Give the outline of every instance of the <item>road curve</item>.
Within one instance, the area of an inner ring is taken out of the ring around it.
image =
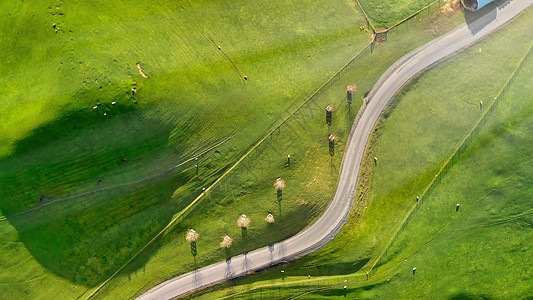
[[[336,192],[323,215],[315,222],[291,238],[232,258],[177,277],[160,284],[143,294],[137,299],[171,299],[216,283],[242,276],[252,271],[260,270],[272,265],[297,258],[314,251],[326,244],[339,232],[347,220],[359,178],[360,168],[366,146],[373,129],[383,110],[390,102],[398,90],[415,75],[474,43],[510,21],[533,4],[533,0],[508,0],[488,13],[425,45],[404,56],[388,69],[376,84],[368,96],[369,102],[362,107],[351,130],[344,156]]]

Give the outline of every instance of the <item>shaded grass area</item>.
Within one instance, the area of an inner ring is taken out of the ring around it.
[[[423,214],[416,226],[411,220],[388,252],[370,284],[378,283],[377,287],[350,288],[350,298],[408,298],[433,295],[453,297],[488,295],[495,297],[517,297],[529,294],[527,266],[519,265],[519,254],[529,251],[531,217],[526,215],[519,219],[511,220],[521,212],[527,213],[530,208],[529,200],[530,189],[527,170],[530,160],[525,157],[530,151],[525,149],[530,142],[524,138],[527,126],[523,121],[529,118],[528,108],[511,99],[519,99],[523,104],[528,102],[529,87],[525,87],[529,72],[524,68],[513,89],[515,93],[508,93],[509,100],[498,105],[497,111],[503,106],[507,112],[515,111],[519,113],[490,117],[504,128],[487,129],[502,133],[505,128],[515,136],[501,137],[503,142],[489,141],[482,134],[465,154],[470,163],[461,166],[462,160],[443,178],[439,187],[421,207],[413,217]],[[533,12],[528,11],[510,25],[455,57],[431,69],[411,82],[398,96],[376,127],[365,160],[357,202],[363,203],[354,207],[350,220],[336,238],[321,249],[288,265],[265,272],[257,276],[225,284],[226,289],[208,294],[204,298],[214,298],[259,286],[282,282],[279,271],[282,267],[287,277],[294,281],[306,280],[307,276],[342,275],[358,272],[362,276],[382,252],[406,213],[416,201],[416,197],[431,180],[438,168],[465,132],[469,130],[480,112],[479,101],[488,102],[502,85],[530,46],[526,30]],[[421,283],[412,274],[412,268],[417,266],[417,276],[421,265],[431,269]],[[306,295],[310,299],[338,295],[339,289]],[[413,252],[421,246],[420,253],[408,258],[407,263],[401,261]],[[292,295],[302,287],[288,288],[287,293]],[[506,244],[504,235],[517,234]],[[510,219],[497,228],[490,224]],[[495,279],[504,289],[491,287]],[[428,246],[423,246],[434,237],[440,237]],[[356,262],[370,262],[361,269]],[[389,278],[397,282],[394,286],[385,282]],[[460,211],[455,212],[455,203],[461,203]],[[493,152],[493,145],[500,144],[500,150]],[[358,267],[348,272],[345,267],[350,265]],[[446,275],[441,285],[434,283]],[[481,277],[477,275],[485,269],[487,274]],[[379,274],[393,265],[393,270]],[[378,164],[374,165],[373,157],[378,157]],[[519,164],[519,177],[513,177],[517,170]],[[424,206],[433,201],[436,206]],[[481,254],[490,249],[489,256]],[[505,181],[509,186],[497,185]],[[462,264],[470,267],[461,269]],[[522,130],[518,125],[524,123]]]
[[[9,298],[54,298],[60,289],[64,298],[76,298],[104,280],[126,261],[172,218],[272,127],[286,116],[365,45],[369,37],[356,29],[362,20],[351,4],[341,1],[276,1],[257,6],[246,1],[233,2],[222,10],[211,1],[193,1],[201,25],[223,48],[249,80],[244,85],[224,55],[201,33],[187,1],[167,2],[41,1],[37,3],[5,2],[0,3],[0,41],[3,45],[0,104],[0,210],[6,217],[48,201],[146,178],[193,156],[235,132],[231,140],[200,158],[198,177],[192,162],[140,184],[112,189],[44,207],[35,212],[0,223],[4,247],[1,253],[2,265],[10,266],[1,272],[0,287]],[[229,215],[242,204],[235,203],[229,212],[220,206],[212,207],[215,217],[202,221],[210,227],[219,227],[233,218],[220,222],[220,213]],[[170,240],[165,239],[136,263],[132,270],[139,270],[156,250]],[[282,227],[304,227],[309,209],[298,210],[299,223]],[[301,149],[317,147],[316,135],[311,142],[302,140]],[[323,196],[313,205],[311,216],[328,200]],[[161,268],[154,273],[166,277],[177,269]],[[272,24],[270,34],[265,34],[264,24]],[[137,68],[138,63],[149,78],[142,77]],[[269,239],[279,239],[280,231],[274,231]],[[180,259],[181,270],[192,268]],[[326,165],[327,180],[333,180]]]

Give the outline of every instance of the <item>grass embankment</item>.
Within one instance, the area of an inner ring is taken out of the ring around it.
[[[222,52],[202,32],[188,2],[85,2],[41,1],[37,3],[1,2],[0,40],[3,46],[0,100],[0,155],[1,211],[4,216],[10,216],[51,200],[135,181],[150,176],[186,160],[235,132],[231,140],[199,159],[200,175],[195,176],[194,161],[151,180],[55,203],[28,214],[0,223],[1,236],[4,243],[0,256],[4,268],[0,275],[2,294],[12,298],[54,298],[60,290],[63,298],[77,298],[104,280],[128,259],[198,194],[275,124],[285,117],[367,43],[369,37],[357,28],[364,23],[352,4],[341,1],[272,1],[259,4],[235,0],[222,8],[210,1],[196,1],[192,4],[201,26],[221,47]],[[206,218],[198,212],[191,223],[179,225],[184,228],[200,222],[210,228],[234,227],[237,212],[245,211],[239,202],[211,207],[214,218]],[[175,254],[172,248],[164,248],[174,255],[175,263],[168,268],[160,264],[154,272],[162,277],[194,267]],[[280,228],[302,229],[309,221],[305,211],[300,210],[298,222],[278,220]],[[318,140],[302,140],[302,146],[314,154]],[[255,199],[257,207],[267,207],[273,200],[267,197]],[[270,239],[279,239],[286,232],[272,231]],[[240,79],[228,56],[248,80]],[[140,268],[157,247],[135,265]],[[213,231],[213,249],[218,243],[218,232]],[[317,199],[318,209],[326,203],[327,197]],[[336,175],[332,175],[319,184],[329,185]],[[288,213],[298,208],[295,202],[285,208]],[[143,278],[135,288],[153,279]],[[128,289],[119,298],[133,295]],[[137,63],[148,77],[141,76]],[[272,177],[263,183],[271,187]],[[324,169],[329,172],[329,157]],[[201,238],[209,239],[204,230]],[[275,178],[283,174],[268,174]]]
[[[433,0],[393,0],[389,1],[369,0],[358,0],[374,26],[378,30],[382,28],[389,28],[393,25],[401,21],[420,9],[433,2]],[[442,0],[442,5],[447,1]]]
[[[496,127],[487,126],[461,159],[443,179],[436,190],[421,202],[419,208],[383,257],[379,267],[372,274],[378,274],[399,261],[401,267],[391,270],[371,282],[365,288],[351,290],[350,297],[410,298],[425,295],[453,296],[485,294],[491,297],[510,297],[527,295],[531,274],[527,272],[529,262],[521,263],[529,250],[531,226],[525,218],[494,227],[499,220],[505,221],[531,210],[530,199],[531,188],[528,177],[530,142],[526,137],[530,88],[527,84],[530,67],[524,67],[509,93],[489,118]],[[352,217],[337,237],[322,249],[284,267],[285,281],[305,281],[307,276],[340,276],[341,285],[344,278],[356,281],[345,274],[361,273],[370,268],[386,247],[409,210],[463,135],[468,132],[480,113],[480,101],[488,104],[507,79],[531,44],[527,29],[533,16],[531,9],[505,28],[453,58],[437,66],[414,79],[398,96],[379,122],[371,140],[365,160],[358,196],[366,208],[362,216],[357,206],[353,209]],[[247,279],[206,297],[215,298],[257,286],[282,283],[278,268]],[[303,297],[344,296],[338,289]],[[285,289],[285,296],[305,289],[301,287]],[[430,243],[406,262],[400,262],[427,243]],[[460,210],[455,212],[455,203],[461,203]],[[417,267],[417,273],[413,278],[412,267]],[[378,158],[378,165],[374,166],[373,156]],[[386,284],[386,278],[392,278],[391,285]],[[516,237],[504,239],[513,233]],[[484,269],[488,275],[480,275]],[[497,281],[499,288],[492,287]]]
[[[164,280],[188,270],[224,259],[224,252],[219,247],[220,238],[225,232],[236,238],[230,254],[234,255],[297,233],[296,223],[311,223],[322,210],[334,191],[343,144],[364,93],[369,91],[380,75],[389,65],[404,54],[434,37],[435,31],[425,31],[421,25],[404,36],[408,39],[389,45],[376,46],[375,53],[358,61],[353,69],[342,75],[340,80],[296,114],[281,131],[277,132],[233,173],[203,200],[202,205],[188,214],[188,221],[176,227],[163,239],[148,251],[125,272],[110,282],[97,296],[118,297],[119,293],[128,294],[139,293]],[[190,247],[183,237],[188,227],[192,227],[202,234],[198,246],[198,255],[195,261],[190,253]],[[273,179],[281,177],[287,181],[287,188],[283,191],[282,214],[280,218],[273,187]],[[252,225],[245,240],[241,235],[240,229],[236,226],[236,219],[241,212],[252,218]],[[325,139],[330,132],[340,135],[334,160],[330,160]],[[347,84],[357,84],[360,88],[354,96],[354,103],[349,110],[344,99]],[[450,19],[447,15],[431,23],[442,25],[441,32],[454,27],[459,17]],[[325,126],[325,105],[335,106],[333,126],[330,130]],[[278,221],[269,229],[264,219],[268,212],[273,212]],[[290,167],[285,166],[287,153],[291,155],[292,163]],[[216,219],[218,223],[206,223],[206,219]],[[231,211],[224,216],[219,213],[224,209]],[[167,276],[162,270],[168,270]],[[311,149],[307,145],[314,145]]]
[[[533,63],[531,56],[519,71],[510,88],[500,100],[481,131],[441,181],[415,212],[384,255],[377,272],[385,272],[376,285],[353,290],[347,297],[362,297],[409,299],[416,297],[427,297],[469,299],[479,298],[492,299],[517,299],[530,296],[532,292],[533,278],[532,266],[533,208],[531,201],[533,193],[533,183],[531,179],[533,174],[533,152],[530,146],[533,142],[530,132],[533,125],[533,106],[531,102]],[[318,294],[328,296],[333,294],[329,291]],[[390,285],[383,282],[391,278]],[[461,205],[456,212],[456,203]],[[413,276],[413,267],[417,270]]]

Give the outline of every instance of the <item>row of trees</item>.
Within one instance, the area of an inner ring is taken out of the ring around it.
[[[191,245],[191,252],[195,257],[197,253],[196,248],[196,242],[200,236],[194,229],[189,229],[186,235],[186,239]],[[277,192],[277,196],[278,204],[281,205],[282,198],[283,197],[282,192],[286,185],[284,180],[278,177],[275,181],[274,186]],[[243,214],[237,219],[237,224],[241,229],[244,237],[251,222],[250,218]],[[335,143],[338,139],[338,137],[330,133],[328,137],[329,147],[329,153],[332,157],[335,152]],[[233,243],[233,239],[226,233],[222,238],[222,240],[220,244],[222,248],[229,249]],[[352,103],[352,94],[357,90],[357,85],[348,85],[346,88],[348,105]],[[326,108],[326,124],[330,127],[332,124],[332,114],[334,109],[333,106],[328,105]],[[275,220],[273,215],[270,212],[265,219],[267,223],[272,224]],[[287,165],[290,165],[290,155],[288,155],[288,161]],[[198,176],[198,164],[196,164],[196,173]],[[280,215],[281,213],[281,206],[280,207]]]
[[[189,229],[186,234],[186,239],[191,245],[191,252],[195,257],[197,254],[196,243],[200,235],[193,229]],[[277,192],[277,199],[280,206],[280,216],[281,214],[281,203],[283,196],[283,190],[286,185],[284,180],[278,177],[275,181],[274,186]],[[247,230],[251,222],[250,218],[244,214],[238,216],[237,225],[241,228],[243,237],[246,237]],[[329,153],[332,157],[335,153],[335,144],[339,138],[330,132],[328,137],[329,147]],[[228,234],[224,234],[220,243],[221,247],[227,250],[233,245],[233,239]],[[346,88],[346,98],[350,106],[352,102],[352,97],[357,89],[357,85],[348,85]],[[333,106],[329,105],[326,108],[326,124],[331,128],[333,120],[333,116],[332,114],[334,110]],[[265,219],[267,223],[272,224],[275,220],[273,215],[270,212]],[[196,175],[198,175],[198,163],[195,164],[196,171]],[[290,166],[290,155],[288,155],[287,165]]]
[[[189,229],[187,232],[185,237],[186,241],[190,243],[191,247],[191,252],[193,256],[197,255],[196,243],[200,235],[193,229]],[[250,218],[244,214],[239,216],[237,221],[237,225],[241,228],[243,235],[246,235],[247,230],[251,222]],[[280,178],[275,180],[274,186],[277,192],[277,199],[280,203],[282,199],[282,191],[285,187],[285,181]],[[233,243],[233,239],[226,233],[222,238],[220,245],[222,248],[229,249]],[[265,221],[269,224],[274,224],[275,220],[274,216],[270,213],[266,216]]]

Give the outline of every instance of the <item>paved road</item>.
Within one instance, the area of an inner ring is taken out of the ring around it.
[[[296,258],[316,250],[332,240],[347,220],[359,178],[360,167],[366,145],[375,124],[384,108],[388,105],[398,90],[411,78],[425,69],[453,55],[507,23],[532,4],[533,0],[511,0],[501,4],[496,8],[480,17],[476,15],[471,15],[473,20],[469,21],[470,17],[467,13],[467,23],[452,32],[421,47],[403,57],[387,70],[369,94],[369,103],[362,108],[352,128],[346,149],[335,195],[322,216],[314,223],[293,237],[266,247],[203,268],[180,276],[162,283],[142,295],[139,299],[170,299],[216,283],[244,275],[251,271],[263,269],[271,265]]]

